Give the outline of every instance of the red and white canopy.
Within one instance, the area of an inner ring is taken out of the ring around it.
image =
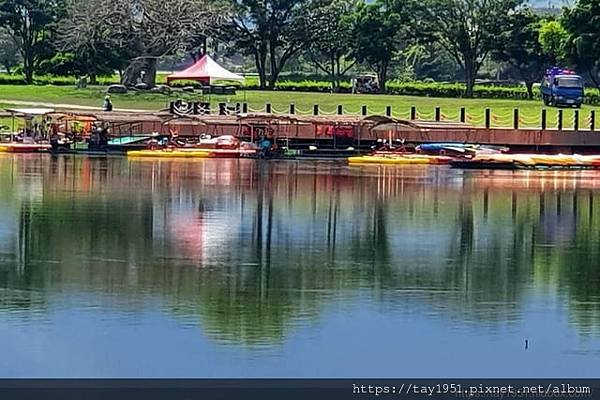
[[[183,71],[179,71],[167,76],[167,82],[169,83],[174,80],[196,80],[205,83],[209,83],[216,80],[244,81],[244,77],[240,75],[230,72],[217,63],[209,55],[205,55],[193,65]]]

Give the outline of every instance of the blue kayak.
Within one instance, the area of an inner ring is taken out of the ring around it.
[[[505,147],[499,146],[480,145],[476,144],[457,143],[448,142],[450,143],[428,143],[422,144],[416,147],[416,150],[419,151],[429,153],[437,153],[441,151],[448,151],[460,153],[471,152],[494,153],[498,153],[507,152],[509,149]]]

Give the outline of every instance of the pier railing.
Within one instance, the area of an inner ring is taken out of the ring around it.
[[[366,105],[349,107],[341,105],[325,107],[318,104],[304,108],[291,103],[287,107],[279,105],[275,106],[269,103],[262,105],[243,103],[219,103],[216,108],[207,103],[201,103],[201,107],[196,107],[199,112],[207,114],[229,115],[253,113],[264,113],[284,115],[353,115],[357,116],[382,115],[406,120],[450,122],[464,123],[479,127],[492,128],[507,128],[518,129],[525,128],[546,130],[546,129],[594,131],[598,128],[596,118],[596,110],[589,110],[562,108],[544,108],[537,110],[501,107],[495,108],[476,108],[458,107],[444,109],[440,106],[424,109],[416,106],[404,107],[395,107],[388,105],[382,108],[370,108]],[[177,113],[173,102],[170,110]]]

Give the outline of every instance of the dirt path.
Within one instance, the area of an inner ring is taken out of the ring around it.
[[[77,110],[96,111],[102,111],[102,107],[88,106],[70,104],[54,103],[43,102],[27,101],[4,99],[0,99],[0,104],[7,104],[16,106],[35,107],[51,108],[58,109]],[[118,108],[114,108],[113,111],[130,112],[134,113],[139,112],[148,112],[152,110],[132,109]]]

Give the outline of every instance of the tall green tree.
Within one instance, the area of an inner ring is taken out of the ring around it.
[[[415,11],[419,13],[420,21],[417,29],[420,39],[427,42],[436,41],[454,58],[464,72],[466,88],[465,97],[472,97],[476,76],[486,58],[494,47],[494,43],[502,32],[506,30],[510,13],[514,11],[522,2],[522,0],[425,0],[415,4]]]
[[[304,26],[308,27],[308,41],[305,53],[306,58],[329,77],[334,91],[338,90],[340,80],[352,67],[355,62],[351,57],[351,48],[353,32],[354,13],[359,4],[357,0],[314,0],[309,3],[304,18]]]
[[[405,10],[401,3],[393,4],[384,0],[380,0],[374,3],[361,5],[357,12],[355,24],[354,43],[354,55],[358,62],[367,65],[377,73],[381,91],[385,91],[386,82],[388,78],[388,73],[392,62],[399,52],[406,44],[406,29],[408,25],[403,14]]]
[[[578,0],[573,7],[565,10],[563,15],[562,22],[568,34],[565,48],[567,56],[581,72],[586,74],[596,87],[600,88],[600,1],[596,0]]]
[[[510,15],[507,24],[507,29],[497,37],[496,46],[492,53],[493,58],[499,61],[507,63],[516,74],[525,82],[527,89],[529,98],[533,98],[533,84],[541,78],[545,69],[551,62],[550,57],[545,53],[539,40],[539,32],[543,22],[540,16],[536,14],[529,8],[524,8]]]
[[[6,28],[16,44],[22,57],[24,77],[27,83],[32,83],[34,74],[41,61],[52,56],[52,49],[51,38],[55,32],[58,22],[64,14],[65,4],[63,0],[0,0],[0,24]]]
[[[304,46],[308,37],[307,32],[308,27],[303,25],[303,15],[306,11],[307,0],[232,0],[232,11],[230,15],[228,27],[224,31],[224,40],[233,40],[235,45],[247,55],[252,56],[259,76],[260,88],[268,88],[273,89],[281,72],[289,60],[300,52]]]
[[[89,60],[90,73],[94,73],[94,68],[111,66],[123,60],[127,62],[122,78],[122,83],[132,87],[143,75],[143,82],[150,86],[155,85],[157,62],[160,57],[174,54],[187,48],[190,43],[201,37],[216,33],[218,25],[226,19],[227,9],[215,1],[191,0],[166,1],[162,0],[73,0],[67,19],[63,25],[62,42],[66,48],[78,55],[80,59]]]
[[[0,65],[4,67],[8,73],[11,73],[12,68],[16,66],[20,62],[19,51],[18,46],[13,37],[4,29],[0,29]]]
[[[539,30],[539,35],[538,40],[545,54],[550,58],[550,62],[555,65],[561,63],[565,60],[565,54],[566,44],[568,37],[568,33],[558,20],[545,20],[542,24]]]

